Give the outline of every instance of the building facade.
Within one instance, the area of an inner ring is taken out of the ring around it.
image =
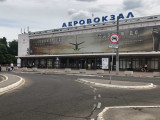
[[[115,70],[116,60],[115,53],[115,49],[109,48],[109,44],[111,44],[110,40],[110,36],[115,33],[116,33],[117,25],[116,21],[111,21],[113,22],[109,22],[87,25],[49,30],[25,33],[19,34],[18,39],[18,54],[17,58],[19,59],[19,63],[21,67],[32,67],[34,66],[40,68],[61,68],[84,69],[102,69],[102,58],[109,58],[109,70],[111,67],[111,60],[113,54],[113,67]],[[119,66],[120,70],[134,70],[139,71],[146,63],[149,71],[160,71],[160,16],[150,16],[148,17],[136,18],[132,19],[120,20],[119,23],[119,35],[120,39],[118,44],[119,46]]]

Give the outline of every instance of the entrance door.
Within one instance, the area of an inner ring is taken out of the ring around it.
[[[47,68],[52,68],[53,64],[53,59],[47,59]]]
[[[85,67],[85,60],[84,59],[80,59],[79,62],[79,67],[80,69],[84,69]]]
[[[95,67],[95,59],[88,59],[88,69],[94,69]]]

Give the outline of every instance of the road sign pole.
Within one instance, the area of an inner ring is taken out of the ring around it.
[[[111,68],[111,73],[113,69],[112,70],[113,64],[113,59],[114,49],[112,47],[112,55]]]
[[[119,48],[120,47],[116,48],[116,75],[119,75]],[[119,35],[119,16],[117,16],[117,35]],[[119,44],[118,42],[117,44]]]
[[[113,48],[111,49],[116,48],[116,75],[119,75],[119,46],[118,48],[119,44],[118,46],[119,38],[119,34],[118,36],[119,30],[119,17],[117,17],[117,34],[113,34],[110,36],[110,40],[112,44],[109,44],[109,48]]]
[[[109,84],[111,84],[112,76],[111,77],[112,71],[113,63],[113,59],[114,49],[112,47],[112,55],[111,66],[111,70],[109,74],[110,74],[110,79]]]

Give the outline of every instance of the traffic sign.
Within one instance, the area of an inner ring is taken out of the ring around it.
[[[112,34],[110,37],[110,41],[113,43],[118,43],[119,39],[119,35],[116,34]]]
[[[118,44],[109,44],[109,48],[118,48]]]
[[[56,61],[59,61],[59,57],[56,57]]]

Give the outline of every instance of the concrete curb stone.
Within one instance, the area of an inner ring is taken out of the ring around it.
[[[0,90],[0,94],[9,90],[13,89],[23,83],[24,80],[22,80],[24,79],[18,76],[14,75],[10,75],[4,74],[6,75],[0,75],[5,77],[5,79],[0,83],[1,87]],[[15,77],[13,78],[17,80],[15,80],[13,80],[12,82],[13,77]],[[7,76],[11,76],[9,77]],[[15,76],[16,77],[17,77],[16,79]],[[18,81],[17,79],[19,79]],[[11,77],[12,76],[12,79]]]

